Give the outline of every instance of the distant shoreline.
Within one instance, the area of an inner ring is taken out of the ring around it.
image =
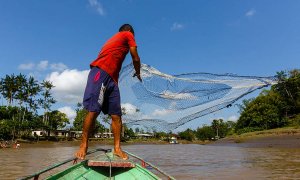
[[[298,128],[292,128],[288,127],[290,128],[282,128],[262,131],[258,131],[249,133],[247,133],[240,135],[235,135],[224,138],[214,142],[210,143],[210,145],[217,146],[233,146],[251,148],[300,148],[300,129]]]
[[[290,127],[286,128],[283,128],[252,132],[239,135],[234,135],[226,137],[216,141],[204,141],[196,140],[192,141],[182,140],[178,140],[178,144],[194,144],[216,146],[230,146],[252,148],[300,148],[300,128],[295,128]],[[75,145],[79,145],[82,139],[74,139],[70,141],[65,140],[59,141],[49,141],[45,140],[36,142],[37,141],[30,141],[26,140],[18,139],[18,142],[28,147],[34,144],[60,144],[63,146]],[[123,145],[136,145],[140,144],[159,145],[166,145],[170,143],[167,141],[152,139],[132,139],[121,143]],[[101,139],[91,138],[89,142],[92,144],[113,145],[113,139]]]

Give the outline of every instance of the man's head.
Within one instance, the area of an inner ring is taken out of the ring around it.
[[[119,28],[119,32],[126,31],[130,31],[134,36],[134,31],[133,27],[129,24],[124,24]]]

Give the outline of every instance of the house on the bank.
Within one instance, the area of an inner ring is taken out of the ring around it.
[[[54,131],[50,131],[49,137],[58,137],[75,138],[81,138],[83,133],[82,131],[78,131],[62,130],[58,130]],[[49,132],[42,130],[34,130],[36,131],[32,131],[32,136],[37,137],[47,137]],[[113,137],[113,133],[111,132],[105,132],[101,133],[97,133],[93,136],[96,138],[111,138]],[[142,137],[146,137],[149,135],[145,134],[145,135],[141,134],[140,136]]]
[[[82,136],[82,131],[77,131],[63,130],[61,129],[59,130],[52,131],[48,132],[50,131],[40,130],[35,130],[31,132],[32,136],[37,137],[49,136],[52,137],[65,137],[78,138]],[[51,134],[48,134],[49,133]]]
[[[45,136],[47,135],[46,131],[40,130],[34,130],[36,131],[32,131],[31,135],[32,133],[32,136],[36,137],[40,137]]]
[[[68,130],[55,130],[57,131],[52,131],[50,132],[50,136],[63,137],[70,137],[70,131]]]
[[[103,133],[97,133],[99,134],[98,137],[103,138],[112,138],[113,137],[113,133],[111,132],[105,132]],[[96,134],[95,137],[97,137]]]
[[[146,139],[154,137],[154,135],[149,133],[140,133],[136,134],[136,137],[142,139]]]
[[[70,131],[70,137],[74,138],[78,138],[82,137],[82,133],[84,132],[80,131]]]

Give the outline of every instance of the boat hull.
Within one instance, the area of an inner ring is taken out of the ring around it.
[[[97,180],[107,179],[111,178],[117,180],[117,179],[124,180],[124,179],[129,180],[143,179],[148,180],[152,180],[161,179],[151,172],[137,164],[135,164],[135,167],[129,168],[120,167],[116,167],[88,166],[88,161],[83,161],[79,163],[74,165],[67,169],[57,174],[51,176],[46,179],[50,180],[54,180],[58,179],[63,180],[78,179],[78,180],[82,179]]]

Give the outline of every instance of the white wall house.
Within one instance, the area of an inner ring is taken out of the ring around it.
[[[46,136],[47,135],[45,131],[39,130],[35,130],[37,131],[32,131],[32,136],[37,136],[41,137],[42,136]]]

